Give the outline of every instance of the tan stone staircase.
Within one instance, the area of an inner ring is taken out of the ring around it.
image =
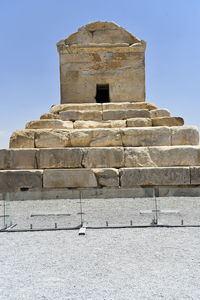
[[[49,112],[42,115],[39,120],[27,122],[25,129],[16,131],[12,135],[10,141],[10,149],[0,149],[0,193],[10,193],[11,198],[41,199],[70,197],[75,198],[79,196],[80,188],[84,197],[140,197],[152,195],[156,191],[158,196],[175,195],[200,195],[200,157],[199,134],[196,126],[185,126],[182,118],[170,116],[170,112],[165,109],[157,109],[154,104],[144,102],[130,103],[110,103],[98,104],[94,103],[74,104],[61,104],[53,106]]]

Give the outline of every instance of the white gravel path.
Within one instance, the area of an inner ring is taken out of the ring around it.
[[[0,300],[50,300],[81,299],[88,300],[113,299],[117,300],[128,299],[182,299],[200,299],[200,228],[150,228],[146,229],[124,229],[86,230],[86,236],[78,236],[78,231],[40,232],[12,233],[0,233]]]

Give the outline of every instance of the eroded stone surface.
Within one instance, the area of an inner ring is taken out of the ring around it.
[[[130,118],[132,119],[127,119],[126,124],[127,122],[127,127],[151,127],[152,125],[152,120],[149,118]]]
[[[47,169],[45,170],[44,171],[43,180],[43,184],[45,188],[57,188],[68,187],[72,188],[72,187],[76,188],[93,187],[97,187],[97,181],[93,171],[89,169]]]
[[[0,170],[0,191],[3,192],[26,190],[41,190],[42,188],[42,178],[43,170]]]
[[[169,117],[170,115],[170,114],[169,110],[165,109],[154,109],[156,110],[151,110],[150,113],[150,117],[152,118],[165,117]]]
[[[34,120],[27,123],[25,127],[27,129],[46,129],[44,128],[51,129],[73,129],[73,122],[68,121],[64,121],[55,119],[51,119],[47,120],[48,119],[44,119],[40,120]]]
[[[60,118],[64,121],[71,121],[82,120],[86,120],[101,121],[102,119],[102,112],[100,111],[89,111],[83,110],[85,111],[68,111],[60,112],[59,114]]]
[[[75,121],[74,124],[74,129],[79,129],[96,128],[121,128],[126,127],[126,121],[124,120],[109,120],[107,121],[98,121],[100,122],[96,121]]]
[[[111,168],[109,169],[105,168],[103,169],[93,169],[94,172],[97,178],[98,185],[104,187],[119,187],[119,171],[116,169]]]
[[[81,168],[82,164],[83,151],[79,148],[67,148],[61,149],[56,148],[54,149],[41,149],[39,150],[38,161],[38,168],[44,169],[49,168],[57,168],[55,169],[62,168]]]
[[[9,168],[10,152],[9,150],[5,149],[0,149],[0,169],[7,169]]]
[[[144,186],[159,185],[186,185],[190,184],[190,171],[189,167],[183,167],[155,168],[151,167],[149,168],[132,168],[122,169],[120,170],[121,174],[121,186],[124,187],[130,187],[140,185]]]
[[[35,134],[35,147],[38,148],[51,148],[56,147],[54,148],[63,147],[71,146],[69,132],[68,130],[37,130]]]
[[[200,184],[200,167],[194,167],[196,166],[190,168],[191,176],[191,184],[195,185],[196,184]]]
[[[91,148],[83,149],[84,153],[82,164],[85,168],[101,168],[116,167],[118,168],[124,166],[124,149],[119,147],[114,147],[110,148]]]
[[[199,135],[198,128],[195,126],[183,126],[179,127],[171,127],[172,138],[171,143],[173,145],[198,145],[199,143]]]
[[[45,113],[41,115],[40,118],[41,119],[59,119],[59,115],[55,113]]]
[[[93,130],[92,136],[92,140],[90,144],[91,147],[107,147],[118,146],[122,146],[122,142],[120,130],[118,129],[106,129],[100,130]]]
[[[34,142],[35,136],[35,131],[31,130],[18,130],[14,132],[13,133],[10,138],[10,142],[9,147],[12,148],[34,148],[35,146],[35,140]]]
[[[103,113],[103,120],[121,120],[131,118],[143,117],[146,118],[150,117],[150,112],[148,110],[142,109],[135,110],[137,109],[133,110],[104,110]]]
[[[11,169],[33,169],[38,168],[36,155],[37,155],[38,150],[36,149],[13,149],[10,150],[9,167]]]
[[[122,141],[124,146],[161,146],[170,145],[171,143],[171,133],[169,128],[165,127],[153,127],[151,128],[145,127],[143,128],[129,128],[123,129],[121,130],[122,134]]]
[[[184,121],[183,118],[179,117],[161,117],[157,118],[152,118],[152,126],[180,126],[184,125]]]

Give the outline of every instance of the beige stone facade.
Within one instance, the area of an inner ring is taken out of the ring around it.
[[[62,40],[57,44],[60,60],[61,103],[86,103],[105,102],[101,98],[107,98],[107,102],[141,102],[145,100],[145,72],[144,68],[145,50],[146,43],[125,30],[113,22],[94,22],[82,27],[76,32],[64,40]]]

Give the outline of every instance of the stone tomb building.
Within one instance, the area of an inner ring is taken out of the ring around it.
[[[10,138],[10,149],[0,149],[0,197],[3,198],[8,192],[10,199],[36,199],[77,198],[82,190],[82,197],[140,197],[151,196],[155,193],[159,196],[186,195],[195,196],[200,195],[200,157],[199,134],[196,126],[185,126],[182,117],[173,117],[167,109],[158,109],[154,104],[145,102],[145,71],[144,56],[146,43],[112,22],[94,22],[83,26],[76,32],[57,44],[60,60],[61,104],[54,105],[49,112],[42,114],[39,120],[30,121],[26,124],[25,129],[15,131]]]
[[[79,103],[126,102],[143,102],[145,99],[145,81],[144,56],[146,43],[112,22],[95,22],[82,27],[75,33],[71,35],[66,39],[59,42],[57,45],[60,59],[61,103]]]

